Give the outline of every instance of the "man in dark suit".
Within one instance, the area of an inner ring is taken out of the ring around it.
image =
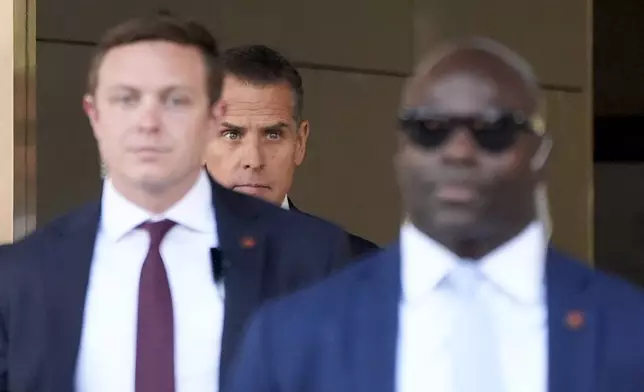
[[[302,119],[304,91],[301,78],[296,68],[275,50],[262,45],[250,45],[229,49],[223,54],[224,80],[222,96],[227,105],[227,111],[220,127],[219,134],[211,142],[206,157],[208,169],[216,180],[233,190],[259,197],[284,208],[298,211],[288,196],[296,169],[304,160],[309,132],[309,121]],[[353,256],[358,256],[379,248],[374,243],[351,233],[347,233]]]
[[[225,375],[247,317],[266,299],[283,295],[327,276],[345,263],[349,255],[345,232],[329,223],[300,214],[291,214],[271,204],[224,188],[209,178],[200,159],[226,107],[219,99],[222,80],[216,42],[204,27],[165,15],[133,20],[109,30],[99,44],[90,69],[84,108],[90,120],[108,175],[104,182],[101,200],[74,210],[16,243],[2,248],[0,263],[0,391],[104,392],[130,392],[217,391],[221,373]]]
[[[325,282],[262,308],[250,327],[233,370],[227,392],[403,392],[414,391],[473,392],[525,391],[533,392],[623,392],[644,390],[644,292],[619,279],[590,269],[586,265],[547,246],[547,235],[535,209],[534,193],[542,179],[550,142],[536,113],[538,86],[528,64],[507,48],[485,39],[473,39],[445,47],[420,65],[404,91],[400,115],[399,143],[395,164],[407,220],[402,227],[399,242]]]

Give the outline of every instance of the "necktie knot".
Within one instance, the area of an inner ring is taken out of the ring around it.
[[[476,294],[482,280],[481,274],[476,265],[471,265],[459,265],[453,269],[453,270],[449,275],[449,281],[456,293],[468,297]]]
[[[154,222],[148,221],[144,222],[140,227],[148,232],[150,236],[151,240],[151,245],[158,247],[162,241],[165,236],[176,223],[168,219],[160,221]]]

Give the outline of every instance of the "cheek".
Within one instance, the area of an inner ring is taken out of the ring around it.
[[[220,162],[225,163],[239,158],[240,153],[242,150],[240,144],[231,142],[227,140],[225,140],[218,138],[210,140],[207,144],[206,153],[207,159]]]
[[[295,144],[278,144],[266,147],[265,153],[266,159],[270,162],[271,166],[278,168],[283,167],[283,168],[290,167],[295,165],[296,153],[296,149]]]
[[[214,140],[209,143],[205,154],[205,159],[208,169],[212,175],[225,185],[227,181],[233,178],[235,169],[238,167],[237,162],[239,162],[239,149],[232,144],[231,143],[219,140]]]
[[[99,144],[102,149],[108,149],[112,152],[117,152],[119,146],[125,147],[127,144],[127,134],[128,136],[127,128],[123,122],[116,119],[105,116],[96,125],[96,137]]]
[[[221,159],[221,153],[219,147],[216,143],[212,142],[210,142],[206,149],[205,158],[207,165],[209,165],[214,166],[218,164]]]
[[[422,179],[423,178],[427,180],[434,179],[434,173],[441,168],[441,160],[438,152],[433,152],[413,147],[414,148],[408,148],[405,154],[404,163],[406,169],[412,177]]]
[[[530,175],[529,163],[524,160],[521,155],[513,151],[496,155],[486,155],[481,158],[482,173],[486,181],[493,182],[504,183],[517,180]]]
[[[168,143],[172,143],[192,150],[200,150],[205,153],[211,139],[211,133],[206,123],[203,119],[186,116],[167,116],[164,120],[163,126],[166,131],[162,134]]]

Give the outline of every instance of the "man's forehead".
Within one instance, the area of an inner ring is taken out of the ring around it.
[[[409,106],[416,107],[429,107],[444,111],[451,111],[463,113],[476,112],[481,106],[492,105],[496,102],[499,95],[499,89],[497,83],[484,77],[466,73],[455,73],[445,75],[433,80],[428,81],[415,90],[409,98]]]
[[[280,101],[279,104],[287,103],[292,105],[292,93],[288,84],[280,82],[276,83],[269,83],[263,84],[246,81],[238,78],[233,75],[225,75],[223,83],[223,95],[229,100],[236,100],[242,102],[254,102],[268,104],[275,103],[275,101]]]
[[[203,58],[197,49],[189,46],[160,41],[142,41],[140,42],[118,46],[108,51],[105,55],[99,69],[99,77],[114,79],[131,79],[142,82],[160,79],[168,81],[172,79],[174,84],[180,80],[201,80],[206,74],[206,68]]]
[[[482,50],[468,48],[466,49],[455,49],[441,57],[431,54],[420,64],[412,78],[408,82],[403,95],[402,105],[407,108],[430,104],[438,99],[454,98],[460,93],[460,101],[476,99],[490,103],[496,99],[496,103],[507,106],[516,106],[520,109],[530,111],[535,109],[536,97],[524,75],[518,70],[498,55]]]
[[[292,92],[289,86],[285,83],[275,83],[260,85],[241,80],[233,76],[225,76],[222,98],[226,103],[227,107],[227,116],[245,116],[262,117],[286,119],[292,118],[295,108]]]

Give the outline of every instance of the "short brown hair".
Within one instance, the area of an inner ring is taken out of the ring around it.
[[[220,62],[218,45],[215,39],[205,27],[193,21],[185,21],[165,12],[130,20],[120,24],[108,30],[101,38],[92,57],[88,74],[86,90],[87,94],[94,94],[98,84],[98,71],[106,54],[112,49],[121,46],[146,41],[164,41],[197,48],[203,55],[207,70],[208,92],[212,104],[220,98],[223,78]]]

